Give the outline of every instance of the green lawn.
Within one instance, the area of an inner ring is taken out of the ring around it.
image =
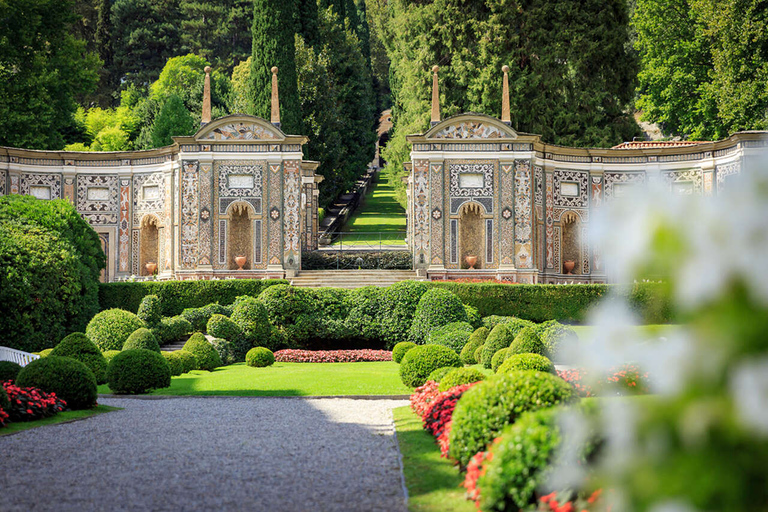
[[[53,416],[39,420],[27,422],[14,422],[10,423],[5,427],[0,430],[0,436],[6,435],[43,426],[57,424],[65,422],[69,422],[83,419],[111,411],[120,410],[120,408],[100,405],[92,409],[72,411],[67,411],[61,412]]]
[[[399,376],[399,365],[393,362],[315,363],[278,363],[266,368],[253,368],[241,363],[216,369],[212,372],[196,371],[172,378],[171,387],[153,391],[153,395],[211,395],[234,396],[327,396],[350,395],[408,395],[413,391],[403,385]],[[99,393],[105,394],[111,393],[107,385],[99,386]]]
[[[474,503],[465,499],[464,489],[461,485],[463,477],[452,463],[446,459],[440,457],[440,451],[433,437],[423,429],[420,418],[407,407],[393,409],[394,418],[400,450],[403,457],[404,474],[409,496],[409,510],[413,512],[475,512]]]
[[[396,201],[394,188],[381,176],[377,184],[371,187],[365,197],[363,202],[341,230],[345,232],[359,233],[359,235],[345,235],[344,244],[353,244],[357,241],[368,243],[378,243],[380,238],[383,244],[394,245],[405,245],[406,217],[405,209]]]

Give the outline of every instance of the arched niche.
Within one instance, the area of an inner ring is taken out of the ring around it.
[[[570,261],[574,261],[574,267],[571,274],[583,274],[581,252],[581,223],[579,215],[572,211],[564,212],[561,218],[562,236],[562,272],[567,275],[566,262]]]
[[[252,224],[255,213],[250,205],[244,202],[235,202],[229,208],[227,212],[229,217],[227,229],[227,250],[228,260],[227,265],[229,270],[237,270],[240,268],[236,260],[239,257],[245,257],[246,260],[242,267],[243,270],[253,269],[253,231]]]
[[[459,235],[460,267],[465,269],[471,267],[467,262],[467,256],[475,256],[477,260],[473,267],[477,269],[485,268],[484,219],[484,209],[479,203],[473,202],[467,202],[462,207],[460,211],[459,222]]]
[[[140,226],[140,261],[139,267],[140,275],[145,276],[152,275],[147,268],[147,263],[154,263],[159,271],[159,221],[156,216],[151,214],[143,216]]]

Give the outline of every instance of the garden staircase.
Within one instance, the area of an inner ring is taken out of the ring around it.
[[[316,288],[321,287],[330,287],[352,289],[368,286],[375,286],[386,287],[403,280],[420,280],[415,271],[401,270],[317,270],[315,271],[302,271],[295,277],[291,278],[291,284],[295,286]]]

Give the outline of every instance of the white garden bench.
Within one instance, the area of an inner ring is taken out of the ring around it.
[[[32,361],[40,358],[40,356],[26,352],[6,347],[0,346],[0,361],[10,361],[18,364],[23,367]]]

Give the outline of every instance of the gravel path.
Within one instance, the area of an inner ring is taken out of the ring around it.
[[[271,511],[376,511],[397,512],[406,510],[391,409],[408,403],[398,400],[236,398],[187,398],[158,400],[102,399],[99,403],[125,408],[82,421],[40,428],[0,438],[0,507],[3,511],[74,510],[210,511],[215,510]]]

